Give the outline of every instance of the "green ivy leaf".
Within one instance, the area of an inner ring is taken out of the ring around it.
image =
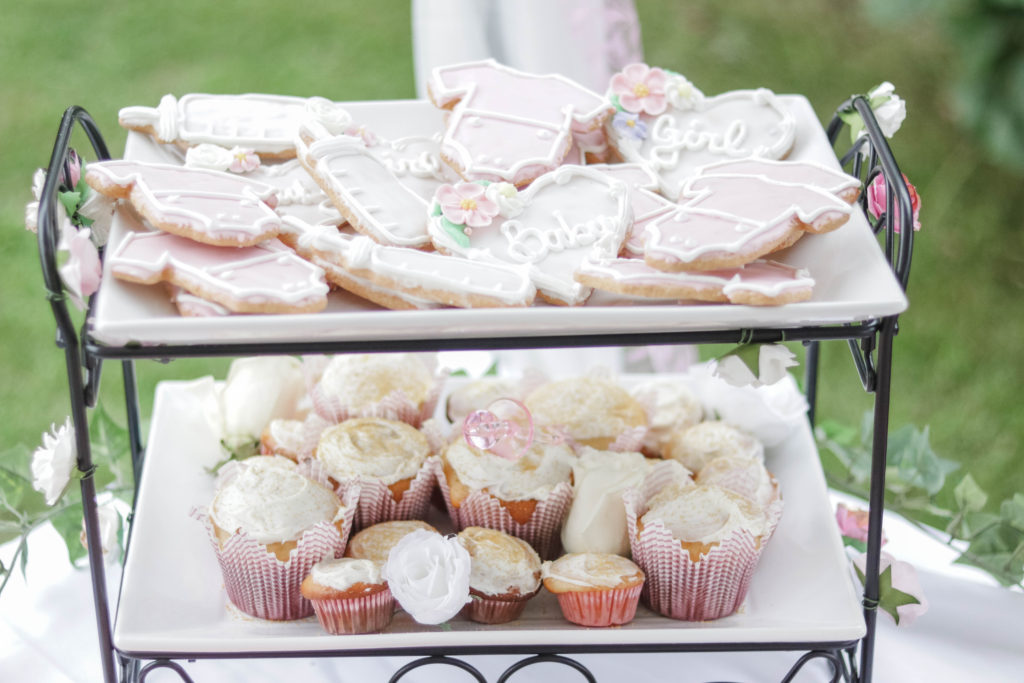
[[[844,546],[853,548],[859,552],[864,553],[867,551],[867,545],[865,541],[854,539],[846,536],[842,536],[842,541]]]
[[[963,477],[959,483],[954,489],[954,497],[958,510],[976,512],[982,510],[987,502],[988,496],[975,481],[969,472]]]
[[[0,520],[0,544],[6,543],[20,537],[23,532],[22,527],[16,522],[4,519],[5,520]]]
[[[1019,531],[1024,533],[1024,494],[1017,493],[1011,498],[1006,500],[1001,504],[1000,511],[1001,516],[1006,524]]]
[[[115,421],[100,403],[93,411],[89,425],[89,431],[93,463],[100,467],[96,474],[96,487],[98,491],[111,484],[124,485],[131,480],[130,449],[128,431]]]
[[[496,359],[483,374],[484,377],[493,377],[498,375],[499,365],[498,361]]]
[[[64,208],[68,216],[70,217],[74,216],[82,202],[82,195],[78,192],[70,191],[58,192],[57,195],[58,199]]]
[[[81,535],[83,520],[83,507],[81,502],[76,502],[67,506],[51,518],[51,522],[64,541],[68,551],[69,561],[73,564],[88,554],[81,541]]]
[[[468,377],[469,375],[468,371],[464,369],[459,369],[450,373],[450,377]]]
[[[27,522],[40,516],[48,511],[44,495],[33,488],[30,480],[22,475],[5,467],[0,467],[0,520],[18,520],[9,508],[13,508],[21,513]]]
[[[879,608],[891,615],[897,625],[899,625],[898,607],[907,605],[920,604],[920,600],[912,595],[892,587],[892,568],[890,564],[879,575]],[[862,585],[865,581],[864,573],[854,564],[856,573]]]

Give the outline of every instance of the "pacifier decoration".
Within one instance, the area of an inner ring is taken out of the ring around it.
[[[463,423],[463,435],[469,445],[473,447],[512,461],[519,459],[533,445],[535,433],[532,415],[526,406],[518,400],[510,398],[500,398],[493,401],[484,409],[474,411],[467,416]]]

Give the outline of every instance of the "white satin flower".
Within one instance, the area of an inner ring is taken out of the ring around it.
[[[894,85],[887,81],[881,84],[871,91],[867,95],[877,121],[885,136],[891,138],[899,129],[906,116],[906,105],[903,99],[896,95]]]
[[[758,347],[756,367],[750,365],[749,353],[743,348],[719,359],[713,373],[735,387],[750,386],[757,387],[774,384],[788,374],[787,368],[797,365],[794,354],[782,344],[763,344]]]
[[[122,520],[112,501],[98,506],[97,511],[100,541],[102,553],[105,562],[111,563],[117,560],[118,555],[115,551],[118,547],[118,534]],[[84,520],[80,536],[80,540],[83,546],[88,549]]]
[[[34,451],[31,462],[31,468],[33,488],[43,494],[47,505],[54,505],[68,485],[77,457],[74,431],[71,419],[69,416],[61,427],[51,426],[50,432],[42,435],[43,444]]]
[[[418,622],[424,624],[440,624],[454,617],[470,599],[469,588],[471,558],[468,552],[459,542],[455,536],[446,537],[438,533],[425,530],[417,530],[403,537],[391,550],[382,572],[393,595],[402,608]]]
[[[296,358],[288,356],[257,356],[237,359],[232,362],[225,382],[215,389],[207,406],[207,422],[229,449],[257,442],[263,430],[274,418],[290,419],[298,417],[297,406],[306,391],[301,362]]]

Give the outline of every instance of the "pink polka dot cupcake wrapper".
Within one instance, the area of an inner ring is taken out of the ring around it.
[[[341,556],[345,548],[356,506],[347,504],[341,532],[335,524],[321,522],[304,532],[287,561],[283,563],[263,545],[244,533],[234,534],[221,546],[205,509],[194,509],[191,515],[205,525],[221,570],[228,599],[242,612],[258,618],[277,621],[301,619],[314,613],[311,603],[300,595],[299,586],[313,565],[322,560]]]
[[[561,551],[560,531],[571,504],[573,495],[571,486],[566,482],[559,483],[545,499],[539,501],[529,522],[521,525],[492,495],[479,491],[471,492],[457,509],[452,503],[448,484],[438,459],[436,466],[437,480],[452,522],[457,532],[472,525],[496,529],[525,540],[535,549],[542,559],[548,560],[557,558]]]
[[[646,511],[645,501],[662,487],[658,483],[660,473],[656,470],[650,474],[641,487],[628,490],[623,494],[633,560],[645,571],[646,579],[642,598],[654,611],[671,618],[689,621],[703,621],[721,618],[736,612],[745,598],[753,575],[768,540],[778,519],[769,517],[769,531],[760,539],[744,529],[736,531],[694,562],[688,553],[659,520],[647,524],[638,533],[638,520]]]
[[[368,595],[345,599],[312,600],[312,606],[323,629],[333,635],[368,633],[379,632],[388,626],[392,619],[395,607],[395,600],[390,590],[387,588]]]
[[[423,519],[428,511],[436,480],[433,461],[438,459],[432,456],[426,460],[399,501],[396,501],[388,486],[379,480],[360,478],[339,482],[335,489],[340,498],[345,496],[348,491],[353,489],[357,492],[358,506],[354,523],[355,530],[359,530],[384,521],[397,520]],[[311,461],[311,464],[319,465],[319,461]]]

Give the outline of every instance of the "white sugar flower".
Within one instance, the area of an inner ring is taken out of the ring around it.
[[[513,184],[506,182],[497,182],[489,185],[486,190],[485,195],[486,197],[497,204],[500,215],[506,218],[515,218],[523,211],[525,204],[517,189]]]
[[[60,428],[52,424],[50,433],[42,433],[43,444],[32,453],[31,468],[33,480],[33,488],[43,494],[47,505],[54,505],[68,485],[77,458],[74,431],[70,416]]]
[[[218,145],[207,143],[203,143],[187,149],[185,160],[186,167],[226,172],[233,162],[234,157],[231,151]]]
[[[794,354],[782,344],[764,344],[757,346],[745,346],[720,358],[713,373],[735,387],[750,385],[756,387],[774,384],[788,374],[787,368],[797,365]],[[752,355],[756,349],[756,356]]]
[[[299,359],[288,356],[243,357],[232,362],[225,382],[214,391],[207,407],[207,421],[224,443],[231,449],[258,441],[262,431],[274,418],[290,419],[298,416],[297,409],[298,403],[305,393],[305,384]]]
[[[881,84],[868,93],[868,100],[874,112],[875,117],[885,137],[891,138],[899,129],[906,116],[906,105],[903,99],[896,95],[894,85],[887,81]]]
[[[445,537],[438,533],[425,530],[417,530],[403,537],[391,550],[383,570],[383,574],[395,599],[417,622],[424,624],[440,624],[454,617],[470,599],[469,588],[471,558],[469,554],[455,536]]]
[[[665,90],[666,97],[670,105],[678,110],[687,110],[696,108],[703,100],[704,96],[702,92],[687,79],[683,75],[675,74],[666,79]]]
[[[306,114],[321,125],[332,135],[343,135],[352,123],[351,115],[342,107],[324,97],[311,97],[306,104]]]
[[[97,511],[101,548],[103,556],[105,562],[114,562],[117,558],[118,538],[121,522],[120,516],[112,501],[98,506]],[[84,519],[80,539],[83,546],[88,548]]]

